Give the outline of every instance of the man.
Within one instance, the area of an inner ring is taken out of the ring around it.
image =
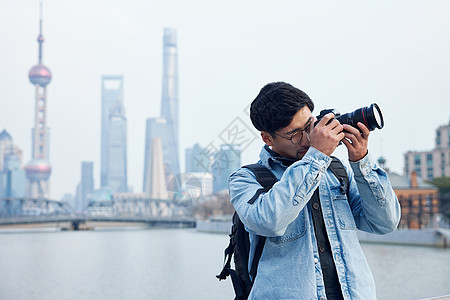
[[[268,192],[259,195],[253,204],[247,203],[261,187],[252,171],[246,168],[241,168],[231,175],[229,185],[231,202],[249,234],[251,245],[248,262],[252,261],[258,236],[267,236],[249,299],[376,299],[374,281],[356,235],[356,229],[383,235],[396,229],[400,218],[400,206],[385,172],[374,163],[368,152],[369,129],[359,122],[358,129],[338,122],[332,113],[326,114],[315,126],[316,118],[311,115],[315,105],[304,92],[284,82],[266,84],[252,103],[250,111],[252,123],[260,132],[265,145],[261,151],[259,163],[268,168],[279,180]],[[343,192],[339,181],[328,168],[332,160],[331,155],[341,141],[346,146],[351,168],[346,167],[349,179],[349,188]]]

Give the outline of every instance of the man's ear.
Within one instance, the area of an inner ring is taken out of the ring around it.
[[[273,144],[273,138],[268,132],[262,131],[261,130],[261,135],[262,139],[266,145],[267,144],[269,146],[273,146],[274,142]]]

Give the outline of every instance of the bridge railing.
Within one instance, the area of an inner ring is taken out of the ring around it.
[[[32,217],[47,216],[68,215],[72,215],[74,212],[72,208],[66,203],[58,201],[46,199],[22,198],[0,198],[0,218]]]

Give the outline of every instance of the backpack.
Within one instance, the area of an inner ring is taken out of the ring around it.
[[[258,236],[258,241],[252,263],[250,272],[248,272],[248,263],[250,246],[249,235],[236,212],[232,216],[232,226],[230,235],[230,241],[228,246],[224,252],[224,265],[222,270],[219,275],[216,275],[219,281],[224,280],[229,276],[231,276],[233,287],[236,295],[235,300],[244,300],[248,298],[253,284],[252,279],[254,280],[257,274],[257,268],[264,246],[266,237],[262,236]],[[242,167],[247,168],[254,173],[259,184],[262,186],[248,202],[249,204],[253,204],[259,196],[261,194],[269,191],[278,180],[270,170],[261,164],[250,164]],[[329,168],[339,181],[342,194],[348,194],[349,182],[348,175],[344,166],[340,160],[332,156],[332,161]],[[231,269],[231,260],[234,253],[234,261],[235,269]]]

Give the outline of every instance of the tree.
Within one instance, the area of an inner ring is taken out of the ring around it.
[[[440,210],[441,212],[447,220],[450,218],[450,177],[438,177],[433,179],[430,183],[436,186],[439,190],[440,206]]]

